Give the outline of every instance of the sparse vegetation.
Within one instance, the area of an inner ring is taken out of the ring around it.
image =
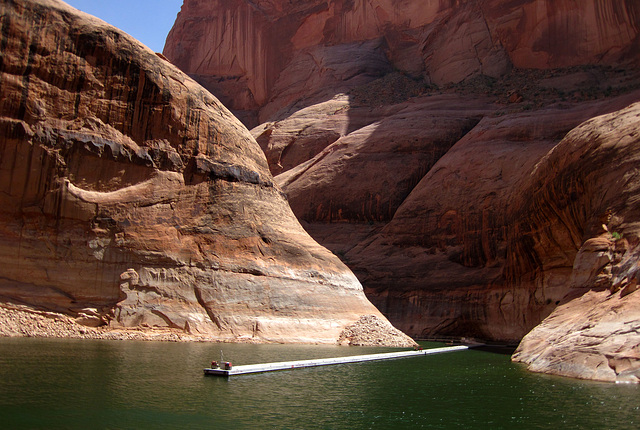
[[[429,84],[424,79],[414,79],[400,72],[394,71],[384,76],[365,85],[357,87],[350,91],[349,95],[354,102],[358,104],[370,106],[378,106],[395,104],[400,103],[414,97],[428,93],[432,91],[437,91],[437,87]]]
[[[477,75],[459,83],[451,83],[441,86],[431,84],[427,78],[413,78],[399,71],[395,71],[369,83],[353,89],[349,94],[354,102],[361,105],[378,106],[400,103],[414,97],[451,93],[470,95],[484,95],[495,98],[497,104],[504,105],[504,109],[498,109],[494,115],[499,116],[506,114],[538,109],[550,105],[560,103],[574,103],[617,96],[640,88],[640,74],[639,70],[589,65],[547,70],[529,69],[514,69],[509,73],[496,79],[485,75]]]

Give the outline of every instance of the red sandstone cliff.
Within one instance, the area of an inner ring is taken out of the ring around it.
[[[637,136],[603,132],[621,117],[633,125],[633,115],[623,109],[640,99],[640,7],[632,0],[581,1],[522,0],[434,1],[383,0],[271,2],[237,0],[228,2],[187,0],[167,41],[164,54],[225,101],[248,124],[259,124],[251,131],[266,154],[271,169],[305,228],[320,242],[338,254],[357,273],[369,298],[398,326],[413,336],[468,336],[516,342],[553,312],[552,316],[523,342],[516,358],[533,364],[535,356],[544,357],[532,369],[599,379],[637,379],[637,332],[633,319],[615,317],[615,307],[633,308],[634,276],[611,278],[614,266],[637,261],[635,213],[624,206],[634,195],[632,162]],[[589,118],[620,111],[603,119],[596,127],[602,138],[595,143],[585,137],[583,151],[562,156],[595,152],[602,155],[571,164],[547,164],[569,146],[564,136]],[[565,336],[568,320],[581,327],[598,327],[602,348],[574,372],[561,372],[559,363],[577,363],[589,354],[585,348],[573,356],[570,350],[591,335]],[[607,235],[600,247],[592,248],[602,225],[623,230],[626,248]],[[591,274],[615,286],[597,293]],[[603,150],[629,140],[628,154]],[[588,370],[604,362],[602,357],[610,357],[607,373]],[[582,301],[571,299],[595,287],[596,298],[587,293]],[[611,220],[600,221],[609,208],[614,212]],[[614,263],[601,274],[606,258]],[[616,295],[627,287],[624,299]]]
[[[640,382],[640,295],[637,291],[640,278],[640,210],[638,203],[640,180],[638,168],[640,161],[640,102],[628,108],[590,120],[571,131],[560,143],[545,155],[521,186],[519,197],[509,212],[514,227],[509,231],[510,258],[506,266],[519,284],[560,284],[571,289],[554,312],[524,338],[514,356],[514,360],[527,363],[532,370],[607,381]]]
[[[264,155],[247,129],[209,93],[177,68],[122,32],[57,0],[20,0],[0,4],[0,238],[0,297],[3,302],[71,315],[84,324],[123,328],[173,329],[211,339],[293,342],[337,342],[343,330],[370,314],[387,329],[368,334],[374,343],[413,343],[395,331],[367,300],[358,281],[339,259],[311,239],[300,226],[271,175]]]
[[[589,64],[613,64],[622,61],[637,62],[640,8],[634,0],[588,0],[579,2],[558,0],[480,0],[470,1],[434,0],[423,2],[407,0],[307,0],[294,2],[234,0],[186,0],[168,39],[163,53],[183,70],[194,77],[232,109],[243,113],[248,123],[254,125],[259,112],[259,123],[268,120],[297,102],[308,104],[310,100],[334,95],[341,90],[382,75],[394,68],[414,76],[425,76],[429,82],[440,85],[460,81],[479,74],[495,77],[503,75],[512,68],[553,68]]]

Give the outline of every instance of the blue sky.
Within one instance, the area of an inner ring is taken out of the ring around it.
[[[95,16],[126,32],[140,41],[156,52],[162,52],[166,38],[182,5],[183,0],[63,0],[70,5],[78,9]]]

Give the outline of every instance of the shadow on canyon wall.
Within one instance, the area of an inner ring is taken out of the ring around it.
[[[638,100],[638,34],[640,11],[634,2],[508,2],[495,0],[478,2],[434,2],[415,10],[389,11],[381,4],[374,10],[358,2],[304,1],[288,11],[276,2],[250,6],[239,0],[231,6],[213,2],[206,21],[189,15],[189,1],[170,36],[164,53],[223,100],[243,119],[266,154],[270,168],[306,231],[344,260],[360,279],[370,300],[401,330],[415,337],[462,335],[508,341],[518,340],[556,307],[569,289],[572,265],[589,228],[608,208],[589,207],[589,214],[571,221],[568,237],[558,225],[568,221],[550,213],[538,219],[534,209],[515,210],[526,204],[523,194],[537,165],[572,128],[595,116],[616,111]],[[199,38],[212,23],[231,30],[208,47]],[[548,198],[577,200],[576,192]],[[548,237],[536,237],[534,229],[548,229]],[[559,235],[561,243],[545,246]]]

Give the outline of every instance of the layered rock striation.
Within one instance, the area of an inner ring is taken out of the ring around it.
[[[363,283],[368,297],[397,327],[418,338],[466,336],[515,343],[537,326],[525,339],[515,357],[535,370],[603,380],[637,380],[637,327],[634,306],[636,247],[634,200],[635,114],[640,96],[640,10],[635,1],[573,1],[529,0],[427,1],[385,0],[270,2],[237,0],[228,2],[187,0],[167,41],[164,54],[217,95],[242,117],[266,155],[269,167],[306,230],[345,261]]]
[[[590,64],[614,64],[624,61],[637,62],[640,9],[634,0],[590,0],[579,2],[567,0],[532,0],[516,1],[494,0],[466,1],[354,0],[308,0],[292,2],[277,1],[221,0],[206,1],[187,0],[184,4],[165,46],[164,54],[183,70],[194,77],[252,126],[292,112],[292,105],[306,105],[396,69],[415,77],[420,76],[434,84],[456,83],[480,74],[495,77],[505,74],[512,68],[554,68]]]
[[[572,130],[560,143],[541,160],[523,186],[522,198],[513,207],[514,226],[509,241],[514,252],[508,265],[512,275],[522,283],[545,284],[546,278],[571,289],[552,314],[525,336],[514,356],[514,360],[527,363],[532,370],[551,372],[568,376],[619,382],[640,382],[640,312],[638,286],[639,279],[640,214],[637,202],[639,189],[638,166],[640,154],[640,104],[636,103],[626,109],[593,119]]]
[[[267,160],[249,132],[216,98],[166,60],[122,32],[57,0],[4,2],[0,7],[0,238],[0,299],[38,311],[57,312],[74,318],[77,323],[114,329],[130,328],[167,329],[215,340],[245,340],[267,342],[336,342],[344,329],[365,316],[381,320],[379,332],[372,324],[372,338],[384,337],[386,344],[412,344],[411,340],[393,329],[364,296],[360,283],[340,260],[311,239],[301,227],[269,172]]]

